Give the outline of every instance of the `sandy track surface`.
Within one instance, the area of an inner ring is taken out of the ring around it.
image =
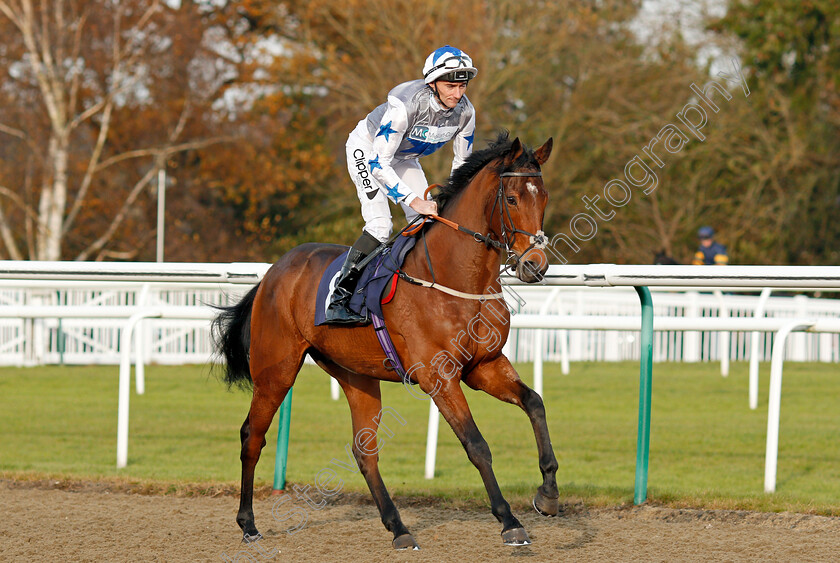
[[[258,527],[265,535],[258,549],[239,543],[240,534],[234,520],[239,501],[236,496],[204,497],[157,496],[111,492],[102,487],[83,487],[75,492],[38,484],[0,481],[0,561],[280,561],[284,562],[335,561],[371,562],[376,561],[631,561],[840,561],[840,518],[785,513],[781,514],[644,507],[577,510],[556,518],[544,518],[531,511],[516,511],[534,544],[516,548],[501,545],[500,527],[488,510],[450,508],[435,500],[403,506],[396,499],[404,520],[422,548],[417,552],[394,552],[374,505],[351,498],[338,499],[318,511],[290,498],[281,504],[277,496],[254,501]],[[307,521],[297,533],[289,535],[285,529],[302,522],[303,513]],[[277,516],[290,516],[284,522],[273,517],[272,506]],[[299,510],[293,517],[289,513],[294,506]]]

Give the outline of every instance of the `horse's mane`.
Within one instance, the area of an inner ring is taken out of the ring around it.
[[[509,139],[509,131],[502,130],[495,141],[491,141],[487,148],[472,153],[460,167],[454,170],[447,182],[434,197],[440,212],[445,207],[446,203],[463,190],[477,173],[481,171],[488,163],[509,153],[513,142]],[[537,164],[533,154],[534,152],[523,145],[523,152],[515,161],[510,164],[509,168],[520,168],[529,163]],[[498,173],[505,172],[501,168]]]

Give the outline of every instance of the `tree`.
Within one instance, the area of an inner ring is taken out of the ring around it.
[[[0,135],[6,136],[0,179],[0,234],[9,257],[60,260],[68,251],[77,259],[135,256],[148,231],[132,222],[138,201],[169,157],[183,151],[196,149],[225,139],[206,114],[235,80],[241,79],[242,58],[235,43],[211,44],[212,35],[224,41],[223,29],[208,17],[208,7],[186,1],[176,7],[154,0],[72,2],[60,0],[35,4],[29,0],[0,0],[0,33],[5,37],[0,62],[5,84],[0,111]],[[132,235],[115,249],[109,246],[127,233]]]
[[[564,121],[578,82],[597,72],[598,57],[580,57],[580,42],[615,44],[625,35],[613,25],[631,16],[637,8],[625,2],[604,2],[601,11],[590,4],[536,0],[459,0],[454,2],[441,0],[312,0],[306,3],[286,3],[283,8],[297,24],[289,36],[313,56],[284,74],[300,85],[300,101],[324,118],[324,129],[312,132],[325,138],[324,146],[338,161],[328,194],[329,205],[315,207],[321,214],[311,227],[282,238],[277,250],[285,250],[294,243],[327,237],[336,242],[353,242],[361,225],[356,197],[343,163],[343,146],[350,131],[371,109],[384,102],[388,91],[398,83],[420,77],[426,55],[445,42],[467,51],[479,68],[479,76],[470,84],[467,95],[478,110],[476,143],[480,146],[505,127],[531,144],[542,143],[548,136],[565,134]],[[451,150],[446,148],[422,161],[429,182],[444,182],[450,171]],[[546,176],[561,170],[563,165],[550,161]],[[558,203],[564,199],[555,190]]]
[[[774,202],[774,220],[746,236],[743,249],[762,261],[801,264],[835,264],[840,258],[835,242],[840,236],[840,103],[840,9],[836,2],[815,0],[788,2],[764,0],[749,2],[731,0],[726,16],[710,23],[710,28],[725,38],[734,37],[739,41],[741,54],[755,98],[753,102],[757,118],[754,122],[756,144],[737,149],[743,154],[753,150],[758,158],[750,160],[750,184],[763,186]]]

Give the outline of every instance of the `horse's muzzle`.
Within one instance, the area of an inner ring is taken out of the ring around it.
[[[518,279],[526,283],[536,283],[542,281],[549,264],[546,261],[522,260],[517,264],[516,271],[516,275]]]

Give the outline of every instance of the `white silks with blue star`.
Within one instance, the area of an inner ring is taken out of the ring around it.
[[[399,85],[389,92],[387,102],[374,109],[357,127],[351,135],[347,145],[358,143],[364,152],[370,175],[384,195],[396,203],[408,204],[425,190],[408,184],[394,169],[396,162],[414,160],[432,154],[451,141],[453,148],[453,170],[462,164],[472,152],[475,130],[475,111],[466,94],[455,108],[447,109],[436,100],[432,91],[421,79]],[[367,199],[371,199],[369,190]]]

